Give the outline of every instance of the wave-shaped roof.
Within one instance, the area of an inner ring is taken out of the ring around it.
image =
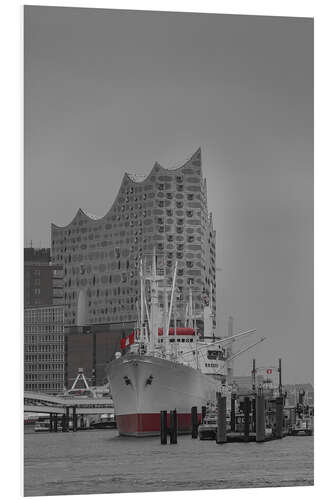
[[[91,214],[84,210],[79,208],[74,217],[69,224],[63,226],[59,226],[53,223],[51,225],[52,229],[64,229],[70,226],[77,218],[81,218],[83,217],[93,222],[100,222],[109,215],[116,203],[119,197],[122,190],[123,185],[129,183],[135,185],[142,184],[148,182],[151,177],[158,170],[160,174],[161,171],[168,172],[173,172],[180,171],[185,168],[190,164],[194,164],[201,167],[201,148],[198,148],[192,156],[185,163],[178,167],[174,168],[168,169],[162,166],[157,162],[156,162],[148,175],[146,176],[139,174],[133,174],[125,173],[122,180],[119,190],[115,199],[112,205],[105,215],[100,217]]]

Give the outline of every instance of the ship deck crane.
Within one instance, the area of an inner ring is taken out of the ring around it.
[[[228,361],[232,361],[233,360],[240,355],[249,350],[252,348],[267,339],[265,338],[267,337],[261,337],[261,338],[252,344],[248,346],[245,347],[236,353],[231,356],[228,360]]]

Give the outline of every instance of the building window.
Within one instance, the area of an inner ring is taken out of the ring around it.
[[[160,191],[164,190],[164,184],[159,184],[158,188]]]
[[[192,242],[194,241],[194,236],[190,235],[189,235],[187,239],[187,241],[191,243]]]
[[[192,210],[188,210],[186,213],[186,214],[188,217],[192,217],[193,215],[193,211]]]
[[[167,199],[172,199],[172,193],[169,192],[167,193],[166,194]]]
[[[188,201],[189,200],[193,200],[194,196],[193,193],[189,193],[187,196]]]
[[[173,210],[171,209],[169,209],[167,211],[166,210],[167,216],[172,217],[173,215]]]
[[[173,241],[173,235],[168,235],[167,238],[168,241],[171,242]]]
[[[179,201],[177,202],[176,203],[176,207],[179,208],[183,208],[183,202]]]

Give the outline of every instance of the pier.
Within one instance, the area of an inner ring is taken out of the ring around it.
[[[215,401],[208,402],[208,407],[202,407],[199,415],[197,407],[191,407],[191,419],[192,425],[191,434],[193,439],[208,440],[214,440],[218,444],[238,442],[252,442],[263,443],[268,441],[281,439],[287,436],[311,436],[313,432],[313,422],[314,412],[313,407],[305,404],[304,399],[304,394],[300,391],[297,406],[285,406],[286,393],[283,393],[282,378],[282,360],[279,359],[277,370],[279,377],[278,387],[274,390],[260,385],[256,386],[256,374],[255,360],[253,360],[252,377],[252,389],[243,393],[233,390],[230,396],[230,404],[227,410],[227,395],[222,392],[217,392]],[[174,411],[168,416],[166,411],[161,411],[161,443],[166,444],[168,435],[170,435],[170,443],[177,443],[175,426],[177,423],[174,419]]]
[[[49,417],[49,432],[66,432],[71,431],[75,432],[82,429],[86,428],[86,420],[88,416],[106,414],[114,412],[113,402],[111,398],[91,398],[81,399],[76,397],[58,396],[54,396],[42,393],[24,392],[24,413],[31,413],[44,414]]]

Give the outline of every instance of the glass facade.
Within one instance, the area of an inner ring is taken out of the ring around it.
[[[49,307],[43,307],[25,308],[24,313],[24,391],[43,392],[51,394],[56,394],[62,391],[64,386],[64,314],[62,306],[53,306]]]
[[[140,290],[138,275],[141,256],[145,256],[148,261],[155,247],[158,264],[171,279],[174,263],[178,260],[177,286],[179,294],[175,314],[180,321],[184,316],[190,282],[196,314],[203,314],[203,296],[212,293],[212,304],[215,311],[215,234],[211,216],[208,212],[206,182],[202,175],[201,153],[199,149],[183,166],[173,170],[165,169],[157,163],[144,181],[137,182],[130,175],[125,174],[116,199],[108,213],[100,219],[90,217],[80,209],[70,224],[65,227],[52,226],[52,264],[63,266],[64,286],[64,326],[103,324],[119,324],[136,320]]]

